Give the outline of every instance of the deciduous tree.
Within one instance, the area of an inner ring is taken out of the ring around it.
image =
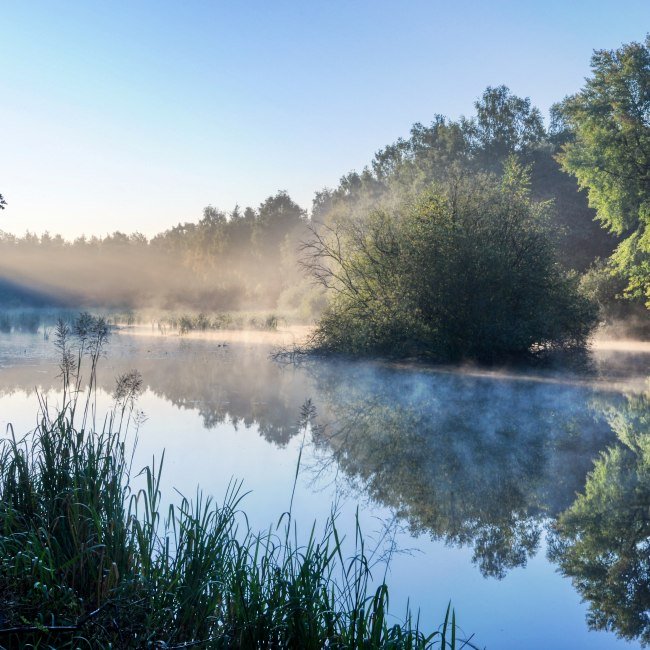
[[[581,187],[587,188],[590,205],[597,210],[597,217],[604,227],[623,238],[613,256],[613,261],[628,279],[627,294],[632,297],[644,298],[650,308],[650,34],[643,43],[632,42],[616,50],[599,50],[594,53],[591,64],[592,72],[581,91],[565,100],[561,108],[562,115],[574,134],[574,138],[565,144],[559,159],[565,170],[575,175]]]

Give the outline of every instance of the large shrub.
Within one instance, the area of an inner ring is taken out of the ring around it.
[[[583,346],[596,320],[594,305],[579,293],[578,278],[563,271],[557,262],[549,218],[550,204],[535,202],[530,197],[526,170],[511,160],[502,178],[484,175],[469,177],[458,176],[409,200],[320,227],[305,248],[305,264],[314,276],[331,291],[330,304],[315,333],[315,344],[322,350],[356,354],[385,353],[403,356],[415,354],[446,360],[469,358],[488,361],[530,354],[547,348]]]

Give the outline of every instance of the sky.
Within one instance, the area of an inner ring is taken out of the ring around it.
[[[68,238],[119,231],[152,235],[183,221],[197,221],[208,204],[230,211],[236,204],[256,206],[279,190],[285,190],[304,207],[309,209],[315,190],[336,185],[343,174],[368,164],[377,149],[407,135],[413,122],[429,123],[439,113],[455,118],[473,113],[473,103],[487,86],[503,84],[547,113],[550,105],[582,87],[592,51],[643,39],[650,30],[650,0],[552,0],[543,2],[494,0],[254,1],[147,0],[129,1],[0,1],[0,190],[9,205],[0,215],[0,230],[21,234],[26,231],[60,233]]]

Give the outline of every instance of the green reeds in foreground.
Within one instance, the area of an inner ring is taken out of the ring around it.
[[[132,452],[126,445],[128,429],[138,422],[134,405],[141,383],[137,372],[119,378],[114,405],[101,427],[95,426],[92,388],[107,329],[103,320],[83,315],[71,328],[60,322],[56,335],[63,362],[64,404],[54,413],[42,400],[39,426],[20,441],[11,432],[0,444],[0,647],[9,648],[419,648],[454,648],[466,645],[457,641],[455,615],[448,610],[441,628],[427,635],[408,611],[402,624],[389,622],[387,585],[371,590],[370,563],[358,531],[353,556],[345,557],[334,515],[325,523],[322,535],[313,530],[306,544],[298,545],[290,514],[282,527],[260,535],[251,531],[241,510],[241,484],[232,483],[221,505],[200,493],[161,512],[159,489],[162,465],[147,467],[134,478],[130,468]],[[81,388],[81,367],[90,367],[88,386]]]

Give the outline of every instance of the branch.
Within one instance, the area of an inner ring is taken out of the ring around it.
[[[112,603],[108,600],[95,610],[90,612],[78,619],[77,623],[73,625],[56,625],[48,626],[44,625],[36,626],[19,626],[11,628],[0,628],[0,635],[5,635],[27,633],[55,633],[74,632],[79,630],[85,624],[100,613],[102,609]]]

